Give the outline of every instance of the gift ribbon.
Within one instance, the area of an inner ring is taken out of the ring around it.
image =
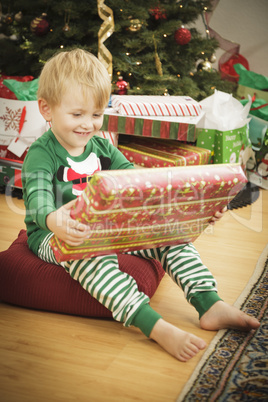
[[[225,52],[220,58],[218,63],[219,67],[219,71],[229,78],[232,81],[238,82],[239,77],[234,70],[231,75],[229,70],[233,71],[233,65],[238,63],[243,64],[246,69],[249,70],[248,62],[243,56],[239,54],[240,48],[240,44],[234,42],[224,38],[217,32],[210,27],[210,21],[214,11],[221,0],[211,0],[211,7],[209,11],[203,13],[203,19],[206,29],[209,33],[210,38],[213,38],[217,40],[221,49],[225,51]],[[224,71],[227,69],[229,71]]]
[[[19,136],[21,132],[25,121],[26,113],[26,106],[24,106],[22,110],[21,116],[20,118],[19,127],[18,136],[15,141],[16,143],[19,139]]]
[[[252,111],[260,109],[268,106],[268,103],[261,105],[257,107],[256,107],[249,109]]]
[[[104,21],[101,26],[98,33],[98,58],[105,66],[111,78],[113,73],[112,62],[112,55],[103,43],[108,38],[111,36],[114,30],[114,20],[113,13],[112,9],[105,5],[103,0],[98,0],[98,13],[101,19]]]

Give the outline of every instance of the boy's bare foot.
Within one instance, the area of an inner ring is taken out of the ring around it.
[[[200,325],[202,329],[210,330],[231,329],[236,329],[244,331],[249,331],[253,329],[257,329],[260,325],[259,321],[255,318],[248,315],[235,307],[228,304],[222,301],[218,301],[201,317],[200,321]]]
[[[192,334],[186,332],[168,323],[162,319],[159,319],[156,323],[151,332],[150,338],[157,342],[158,344],[170,354],[179,360],[185,362],[195,356],[198,352],[206,347],[206,343],[200,338]]]

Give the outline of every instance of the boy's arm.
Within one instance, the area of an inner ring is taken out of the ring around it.
[[[110,144],[109,145],[109,151],[111,160],[111,164],[110,168],[111,170],[126,169],[133,169],[135,168],[133,164],[134,163],[129,162],[123,154],[117,148]]]
[[[56,210],[55,204],[55,200],[53,192],[52,179],[51,175],[46,169],[42,170],[42,168],[39,163],[36,167],[33,160],[29,159],[24,163],[22,173],[23,192],[23,196],[27,212],[27,216],[30,216],[33,222],[39,227],[47,231],[46,220],[46,216],[52,212]]]

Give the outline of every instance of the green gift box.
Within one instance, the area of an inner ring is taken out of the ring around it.
[[[252,148],[254,152],[254,157],[250,158],[247,164],[247,174],[249,181],[258,186],[264,189],[268,190],[268,121],[259,118],[255,116],[249,115],[252,117],[249,126],[249,134],[252,145]]]
[[[248,95],[252,96],[250,97],[256,96],[256,98],[259,98],[265,100],[267,103],[268,101],[268,91],[261,90],[254,88],[249,87],[242,85],[239,84],[237,90],[237,95],[241,98],[243,99],[244,98],[248,99]]]
[[[198,129],[198,134],[196,146],[208,149],[211,151],[211,157],[210,162],[215,164],[222,163],[242,163],[243,154],[246,148],[251,147],[251,143],[249,138],[249,134],[248,123],[242,127],[233,130],[223,131],[212,129]]]

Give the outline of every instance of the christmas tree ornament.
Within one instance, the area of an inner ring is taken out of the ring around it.
[[[16,13],[14,18],[16,22],[21,22],[23,17],[23,15],[21,11],[17,12],[19,13]]]
[[[114,20],[113,13],[112,9],[105,5],[103,0],[98,0],[97,4],[98,6],[98,13],[100,17],[104,22],[102,23],[100,28],[98,32],[98,57],[100,61],[104,64],[111,78],[113,73],[112,60],[112,55],[104,44],[105,40],[106,40],[111,36],[114,31]]]
[[[154,34],[153,37],[155,52],[155,62],[156,68],[158,75],[163,76],[162,65],[162,64],[157,51],[157,45]]]
[[[201,70],[210,72],[212,69],[212,68],[211,64],[209,60],[206,60],[202,61],[202,62],[198,64],[197,68],[200,72]]]
[[[47,14],[46,13],[42,13],[41,17],[37,17],[33,20],[32,21],[30,27],[31,31],[37,36],[43,36],[47,34],[49,30],[49,23],[46,18],[47,16]]]
[[[69,32],[70,31],[70,27],[66,22],[62,29],[64,32]]]
[[[3,17],[4,23],[8,25],[11,25],[13,22],[13,18],[12,14],[9,13],[4,16]]]
[[[19,39],[19,37],[15,34],[10,35],[12,36],[8,36],[6,35],[1,33],[0,36],[0,40],[5,39],[7,39],[13,41],[18,41]]]
[[[152,9],[150,9],[150,13],[154,18],[156,21],[160,20],[167,19],[166,12],[167,11],[163,8],[161,8],[158,6]]]
[[[215,63],[217,59],[215,54],[212,54],[209,59],[209,60],[211,63]]]
[[[127,82],[123,80],[123,76],[119,76],[116,85],[118,88],[117,94],[120,95],[125,95],[127,94],[128,84]]]
[[[70,31],[70,25],[69,27],[70,17],[70,12],[69,10],[65,10],[65,14],[64,21],[65,23],[62,29],[65,33],[66,32]]]
[[[176,30],[174,36],[175,42],[180,45],[185,45],[189,43],[191,39],[191,32],[186,28],[182,27]]]
[[[142,25],[142,24],[139,19],[130,19],[130,25],[129,30],[132,32],[137,32],[141,29]]]

